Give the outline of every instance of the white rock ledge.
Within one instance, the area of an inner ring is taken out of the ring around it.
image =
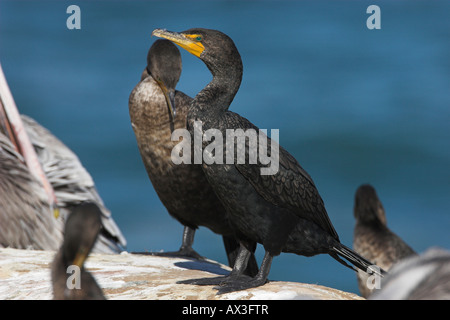
[[[110,254],[91,254],[87,261],[85,266],[94,276],[108,299],[125,300],[235,300],[282,300],[305,299],[328,300],[357,300],[364,299],[357,295],[318,285],[289,282],[275,281],[270,282],[261,287],[218,295],[213,286],[202,286],[176,283],[183,280],[211,277],[227,274],[230,268],[214,261],[203,261],[123,253],[118,255]],[[52,299],[52,292],[50,276],[50,265],[56,252],[48,251],[22,250],[6,248],[0,248],[0,300],[47,300]]]

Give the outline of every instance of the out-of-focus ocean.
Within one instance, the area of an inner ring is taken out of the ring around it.
[[[151,37],[152,30],[159,27],[179,32],[196,26],[221,30],[233,39],[243,59],[244,75],[241,87],[230,109],[249,119],[260,128],[279,129],[281,145],[291,153],[311,175],[324,201],[330,217],[343,243],[352,247],[354,222],[353,204],[355,189],[363,183],[371,183],[376,189],[385,207],[389,227],[420,253],[431,246],[450,247],[450,2],[445,1],[237,1],[48,1],[0,1],[0,61],[19,109],[45,126],[76,152],[93,177],[101,196],[127,239],[129,251],[177,250],[181,242],[182,226],[168,215],[153,189],[142,164],[128,115],[128,98],[146,64],[147,51],[156,38]],[[319,284],[358,293],[355,274],[327,255],[306,258],[290,254],[282,254],[274,260],[269,279]],[[210,73],[200,60],[182,50],[183,70],[178,89],[193,97],[212,79]],[[196,234],[194,248],[204,256],[226,263],[221,237],[202,227]],[[81,8],[81,30],[70,30],[66,27],[67,7],[75,3]],[[381,8],[381,29],[369,30],[365,23],[370,16],[365,9],[373,3]],[[257,252],[259,263],[264,252],[260,247]]]

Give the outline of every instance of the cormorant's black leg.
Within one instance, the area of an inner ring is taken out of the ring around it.
[[[246,269],[248,261],[252,253],[244,246],[241,244],[236,258],[234,266],[232,270],[228,275],[210,278],[204,278],[188,280],[181,281],[176,283],[190,284],[201,285],[216,285],[229,287],[233,287],[237,284],[249,282],[250,277],[243,274]]]
[[[178,255],[195,258],[200,260],[204,260],[205,258],[200,255],[192,248],[194,240],[194,238],[196,230],[189,227],[185,226],[183,231],[182,244],[178,252],[180,254]]]
[[[245,276],[239,275],[234,276],[236,277],[231,277],[231,275],[221,283],[217,294],[221,294],[257,287],[263,285],[267,282],[267,278],[269,274],[273,257],[267,250],[262,262],[260,269],[257,275],[253,278],[249,278]],[[240,266],[239,268],[245,268],[245,266]],[[238,270],[236,268],[236,273]]]
[[[273,256],[267,251],[266,251],[259,271],[257,275],[251,280],[249,282],[251,285],[251,287],[255,287],[260,286],[266,283],[267,282],[267,278],[269,274],[273,258]]]
[[[239,250],[238,254],[236,258],[235,263],[232,270],[228,276],[230,278],[236,278],[243,274],[247,266],[251,253],[246,247],[241,244]]]

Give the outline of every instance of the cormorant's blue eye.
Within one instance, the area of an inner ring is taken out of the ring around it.
[[[196,39],[196,41],[201,41],[202,40],[202,36],[197,36]]]

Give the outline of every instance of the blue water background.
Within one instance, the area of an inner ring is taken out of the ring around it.
[[[182,226],[168,215],[149,182],[138,151],[128,114],[128,96],[139,80],[146,61],[147,50],[155,39],[151,37],[152,29],[159,28],[180,31],[193,27],[217,28],[232,37],[243,58],[244,75],[241,87],[230,109],[249,119],[260,128],[279,129],[281,143],[312,176],[324,201],[330,217],[343,243],[351,247],[353,239],[353,200],[356,187],[365,182],[375,186],[386,210],[389,227],[419,252],[436,245],[450,249],[450,2],[444,1],[178,1],[2,1],[0,5],[0,60],[16,102],[21,112],[31,116],[49,129],[76,152],[93,177],[100,193],[128,241],[128,251],[177,250],[181,241]],[[325,254],[309,258],[282,253],[273,263],[269,279],[314,283],[358,293],[355,274]],[[178,89],[194,97],[210,80],[211,74],[199,59],[182,50],[183,72]],[[202,227],[196,234],[194,246],[201,255],[226,263],[221,237]],[[367,7],[375,3],[381,7],[381,30],[370,30],[366,27]],[[75,3],[81,7],[81,30],[68,30],[66,7]],[[263,252],[259,247],[257,254],[260,262]]]

